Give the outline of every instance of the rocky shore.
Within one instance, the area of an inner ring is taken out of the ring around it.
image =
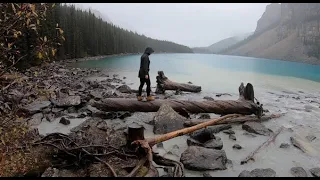
[[[20,168],[14,168],[9,171],[3,171],[11,166],[9,162],[1,161],[0,176],[31,176],[54,177],[95,177],[114,176],[113,169],[118,176],[127,176],[138,163],[139,159],[122,148],[126,143],[127,126],[135,122],[144,127],[146,137],[154,137],[165,133],[184,128],[185,121],[191,118],[205,121],[219,116],[212,114],[192,114],[188,117],[183,116],[173,110],[170,106],[164,105],[155,113],[127,112],[104,112],[90,105],[91,100],[98,101],[105,98],[136,98],[136,90],[131,89],[127,84],[126,79],[118,74],[110,74],[97,69],[76,68],[71,65],[78,60],[68,60],[31,68],[22,73],[15,74],[15,84],[7,79],[5,87],[11,85],[0,93],[0,111],[2,117],[7,117],[14,111],[17,116],[9,118],[3,118],[1,135],[2,139],[1,150],[3,157],[8,158],[20,157],[18,152],[25,152],[25,148],[20,148],[28,143],[33,143],[28,155],[21,155],[26,163]],[[238,124],[226,124],[211,126],[182,137],[158,144],[152,150],[163,156],[181,162],[187,172],[187,176],[192,172],[199,172],[195,174],[207,177],[215,176],[215,172],[222,172],[240,165],[236,163],[240,159],[233,154],[244,152],[251,152],[262,143],[255,140],[258,136],[263,142],[275,133],[276,129],[271,129],[262,122],[247,122]],[[306,137],[291,136],[290,142],[282,142],[280,146],[276,147],[278,151],[294,148],[305,153],[316,153],[310,144],[317,141],[318,137],[310,135]],[[277,177],[277,170],[270,165],[269,167],[252,167],[237,173],[238,177]],[[320,177],[320,166],[306,169],[298,166],[289,168],[291,175],[297,177],[311,176]],[[5,132],[16,132],[15,127],[27,127],[24,131],[22,141],[13,143]],[[152,176],[173,176],[173,169],[163,166],[153,165],[159,171]],[[67,150],[69,156],[63,156],[51,146],[66,146],[59,149]],[[175,98],[174,95],[156,95],[156,99],[166,99]],[[37,166],[31,166],[26,162],[35,162],[29,159],[37,155]],[[100,160],[94,160],[85,156],[92,156],[98,154]],[[94,80],[90,77],[104,77],[102,81]],[[70,154],[77,154],[82,157],[69,158]],[[251,148],[245,144],[249,141],[255,144]],[[20,149],[13,153],[8,153],[8,149]],[[205,96],[204,100],[213,101],[212,97]],[[215,99],[226,94],[217,94]],[[287,134],[291,132],[290,128],[285,130]],[[142,176],[143,172],[139,172],[136,176]],[[43,144],[51,144],[49,148]],[[99,149],[95,146],[104,146]],[[22,160],[17,160],[16,165]],[[112,168],[105,165],[110,164]]]

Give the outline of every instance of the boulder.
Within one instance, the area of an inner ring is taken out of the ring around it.
[[[280,145],[280,149],[281,148],[285,149],[290,147],[291,146],[287,143],[283,143]]]
[[[46,108],[51,105],[51,102],[49,101],[35,101],[23,107],[22,110],[26,111],[28,114],[32,115],[39,112],[43,109]]]
[[[221,150],[223,147],[223,142],[221,140],[213,139],[211,140],[210,140],[205,143],[204,144],[203,146],[207,148]]]
[[[34,114],[31,118],[32,119],[28,120],[28,125],[31,126],[37,126],[42,122],[43,114],[41,113],[36,113],[38,114]]]
[[[184,128],[184,122],[186,119],[173,110],[169,105],[164,104],[164,105],[161,106],[155,115],[152,123],[154,126],[153,132],[156,134],[163,134]]]
[[[272,169],[270,168],[266,168],[268,169],[255,169],[250,172],[246,170],[241,172],[238,177],[274,177],[276,176],[276,172]]]
[[[270,130],[265,127],[264,125],[258,122],[247,122],[242,125],[242,129],[246,130],[248,132],[257,134],[261,135],[268,136],[271,134]]]
[[[232,148],[234,149],[238,149],[238,150],[243,148],[238,144],[235,144],[235,146],[234,144]]]
[[[236,141],[236,138],[234,134],[230,134],[229,137],[229,139]]]
[[[309,170],[311,174],[315,177],[320,177],[320,168],[313,168]]]
[[[228,130],[224,130],[223,133],[227,134],[231,135],[229,134],[234,134],[236,133],[232,130],[230,129]]]
[[[251,133],[245,132],[242,134],[248,137],[253,137],[251,138],[257,137],[257,136]]]
[[[94,90],[90,91],[90,96],[95,100],[99,100],[103,98],[103,96],[101,90],[100,91],[98,90]]]
[[[290,169],[291,174],[295,177],[308,177],[307,174],[307,172],[301,167],[294,167]]]
[[[61,97],[56,101],[54,103],[55,106],[60,107],[65,107],[76,106],[80,104],[81,103],[81,99],[80,96],[63,96]]]
[[[69,120],[64,117],[62,117],[59,122],[60,123],[65,125],[69,125],[70,124],[70,120]]]
[[[118,87],[117,90],[122,93],[131,93],[132,91],[130,87],[126,85],[122,85]]]
[[[227,130],[233,127],[229,124],[223,124],[221,125],[208,126],[208,128],[212,130],[212,133],[216,133],[215,134],[220,132],[224,130]]]
[[[226,154],[224,150],[218,150],[212,149],[196,146],[191,146],[187,148],[187,150],[182,153],[181,156],[180,160],[186,169],[193,170],[200,170],[198,171],[207,170],[225,170],[226,168],[227,158]]]
[[[207,96],[206,95],[203,99],[210,101],[214,101],[215,100],[211,97]]]
[[[44,115],[44,116],[47,121],[51,122],[55,120],[55,115],[51,113],[47,114]]]
[[[199,118],[197,119],[210,119],[211,118],[209,114],[201,114]]]
[[[194,132],[190,135],[190,137],[200,142],[200,143],[204,143],[208,141],[208,140],[215,139],[215,137],[211,129],[205,128],[206,129],[201,129]]]

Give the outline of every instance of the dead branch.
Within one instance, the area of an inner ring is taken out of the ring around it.
[[[282,116],[282,114],[273,114],[266,116],[262,116],[260,119],[256,116],[246,116],[240,117],[229,119],[222,121],[221,121],[216,124],[226,124],[241,123],[249,121],[256,121],[260,122],[269,120],[274,118],[278,118]],[[206,122],[206,120],[198,119],[191,119],[193,120],[189,120],[185,121],[184,125],[188,127],[203,123],[204,122]]]
[[[168,166],[172,166],[174,168],[173,173],[173,177],[182,177],[186,176],[184,174],[184,167],[182,163],[180,162],[169,159],[167,159],[157,154],[153,153],[153,158],[155,163],[159,165]]]
[[[241,165],[245,164],[246,163],[250,160],[254,160],[253,158],[256,153],[261,149],[264,147],[268,146],[271,142],[273,142],[275,139],[280,133],[283,129],[285,127],[281,126],[270,138],[261,145],[255,150],[248,155],[245,159],[241,161]]]
[[[147,160],[147,158],[145,157],[141,159],[140,160],[137,165],[126,177],[133,177],[137,174],[139,169],[144,165]]]

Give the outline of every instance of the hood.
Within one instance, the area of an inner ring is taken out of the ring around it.
[[[150,47],[148,47],[146,48],[144,53],[146,54],[150,54],[149,55],[153,53],[155,51]]]

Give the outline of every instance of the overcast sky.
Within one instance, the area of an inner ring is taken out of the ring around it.
[[[236,35],[244,33],[252,32],[255,30],[257,22],[263,13],[267,4],[270,3],[104,3],[81,3],[81,6],[86,7],[90,7],[99,11],[103,14],[108,16],[111,21],[123,27],[124,28],[136,31],[152,38],[171,41],[191,47],[197,47],[208,46],[220,40]]]

